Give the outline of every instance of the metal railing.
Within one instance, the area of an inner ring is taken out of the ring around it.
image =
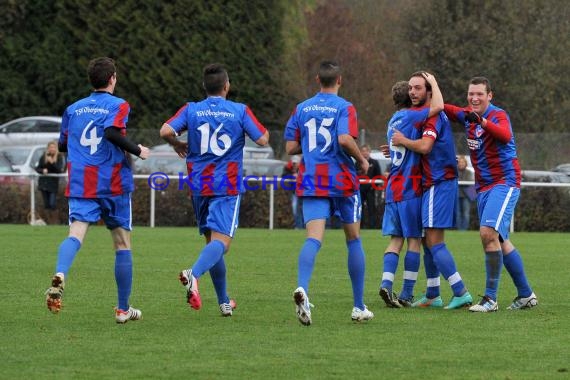
[[[30,179],[30,224],[34,225],[36,221],[36,202],[35,195],[36,179],[42,176],[57,177],[67,178],[67,174],[54,174],[42,175],[35,173],[1,173],[0,177],[22,177]],[[268,227],[270,230],[274,230],[275,197],[276,183],[291,182],[295,180],[287,178],[275,177],[270,181],[266,182],[269,192],[269,202],[268,206],[269,210]],[[538,187],[561,188],[566,188],[570,189],[570,183],[531,182],[521,182],[521,187]],[[149,186],[150,196],[150,216],[149,227],[155,228],[156,204],[156,190]],[[148,181],[149,175],[142,175],[134,175],[134,179],[145,179]],[[459,181],[459,185],[474,185],[473,181]],[[384,180],[373,180],[382,189]],[[511,224],[511,233],[514,228],[514,219]],[[256,182],[254,178],[249,178],[248,181]],[[178,176],[173,175],[172,178],[178,179]],[[261,177],[256,181],[261,182]],[[361,184],[365,181],[361,179]]]

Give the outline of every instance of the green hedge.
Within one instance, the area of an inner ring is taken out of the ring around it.
[[[521,189],[521,194],[515,213],[515,231],[570,232],[570,188],[527,188]],[[167,190],[155,192],[155,226],[196,226],[191,200],[187,190],[178,190],[177,182],[173,181]],[[5,185],[0,192],[0,223],[11,223],[22,224],[28,222],[30,211],[29,187],[25,186]],[[269,191],[261,189],[244,192],[240,210],[240,227],[269,228]],[[132,200],[134,225],[150,225],[150,191],[146,180],[136,180],[136,188]],[[279,188],[274,193],[274,228],[293,228],[293,219],[291,209],[290,192]],[[62,183],[58,197],[58,206],[57,217],[61,223],[66,223],[68,212],[67,202],[63,194],[64,188]],[[36,205],[37,215],[46,219],[40,192],[36,190]],[[471,229],[478,229],[478,224],[476,208],[473,204],[471,219]],[[385,206],[379,201],[378,211],[380,221]]]

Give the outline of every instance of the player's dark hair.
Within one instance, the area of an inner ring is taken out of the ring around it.
[[[397,109],[407,108],[411,107],[412,103],[409,94],[408,90],[409,88],[408,81],[398,81],[393,85],[392,90],[392,97],[395,105]]]
[[[94,89],[99,89],[107,87],[110,79],[116,72],[116,67],[115,62],[113,59],[106,57],[101,57],[93,59],[89,62],[87,70],[88,77],[90,82]]]
[[[337,62],[333,61],[323,61],[320,65],[318,73],[318,76],[321,86],[325,88],[329,88],[334,87],[338,79],[341,75],[341,67]]]
[[[490,93],[492,91],[490,82],[486,77],[480,76],[476,76],[478,77],[474,77],[470,80],[470,84],[476,85],[483,84],[484,84],[486,89],[487,93]]]
[[[229,81],[229,77],[227,71],[223,65],[218,63],[214,63],[208,65],[204,67],[203,72],[203,86],[205,90],[208,95],[216,95],[221,93],[223,89],[225,84]]]
[[[427,72],[424,71],[417,71],[412,74],[410,78],[414,77],[418,77],[424,80],[426,88],[426,90],[431,92],[432,90],[431,84],[429,83],[428,82],[423,75],[423,74]]]

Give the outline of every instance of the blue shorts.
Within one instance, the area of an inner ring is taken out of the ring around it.
[[[422,197],[417,197],[412,199],[396,202],[387,203],[385,206],[382,228],[383,235],[388,236],[397,236],[407,238],[422,238],[422,224],[421,215]]]
[[[129,231],[132,231],[132,220],[131,193],[128,193],[120,195],[106,198],[81,198],[71,197],[68,199],[69,205],[69,223],[76,221],[94,223],[102,219],[105,223],[108,229],[112,230],[119,227]]]
[[[515,187],[510,187],[506,185],[497,185],[486,191],[479,193],[477,198],[478,214],[481,226],[491,227],[498,232],[502,240],[508,240],[510,225],[518,199],[520,195],[520,189]]]
[[[192,200],[195,216],[198,224],[200,235],[209,231],[213,231],[221,233],[232,238],[238,226],[239,220],[239,211],[241,195],[232,195],[230,196],[192,196]]]
[[[361,220],[361,201],[359,191],[350,197],[303,197],[302,207],[303,209],[303,218],[305,224],[312,220],[322,219],[326,219],[334,215],[338,217],[343,224],[350,224],[358,222]]]
[[[422,224],[424,228],[436,228],[440,229],[453,228],[456,226],[455,210],[458,191],[458,185],[457,180],[453,179],[440,182],[424,191],[422,198]]]

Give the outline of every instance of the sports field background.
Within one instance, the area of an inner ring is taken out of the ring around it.
[[[43,293],[48,286],[55,264],[57,247],[68,231],[65,226],[32,227],[25,225],[0,225],[2,275],[0,282],[3,305],[0,334],[2,362],[0,373],[1,379],[103,379],[109,378],[266,379],[356,378],[371,379],[425,378],[496,379],[570,379],[570,320],[568,302],[570,255],[570,235],[561,233],[516,233],[511,237],[524,259],[529,278],[541,304],[533,310],[513,312],[506,309],[516,292],[507,273],[503,270],[499,298],[500,312],[488,314],[438,310],[388,309],[381,304],[377,292],[382,270],[382,254],[388,240],[375,231],[362,231],[367,264],[365,302],[377,316],[367,323],[353,323],[350,319],[352,299],[346,264],[346,250],[342,230],[328,230],[317,260],[309,295],[313,305],[313,326],[302,327],[295,317],[292,293],[296,286],[297,255],[305,235],[304,231],[285,230],[239,229],[227,257],[229,292],[239,305],[232,318],[221,318],[209,276],[205,275],[200,284],[204,307],[198,312],[185,305],[185,292],[176,279],[178,272],[192,263],[203,244],[195,228],[136,228],[133,233],[134,275],[132,305],[143,310],[143,320],[117,326],[113,314],[116,298],[114,278],[114,255],[109,234],[103,226],[92,226],[67,279],[62,313],[51,315],[45,305]],[[454,254],[462,277],[474,297],[484,291],[484,261],[477,232],[454,232],[448,232],[448,245]],[[420,295],[425,286],[425,275],[420,273],[415,296]],[[447,303],[451,295],[447,283],[442,279],[442,295]],[[395,286],[399,291],[403,262],[401,258]]]

